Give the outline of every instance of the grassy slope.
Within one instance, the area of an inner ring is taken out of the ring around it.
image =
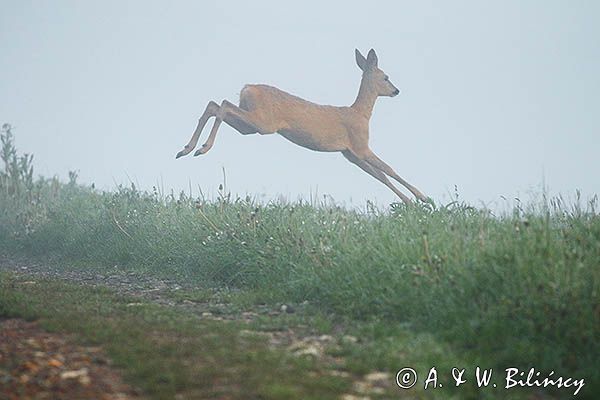
[[[579,206],[568,208],[557,199],[513,211],[501,217],[459,203],[435,209],[395,206],[388,212],[359,213],[335,207],[275,203],[257,204],[249,199],[231,200],[225,196],[214,202],[142,192],[132,188],[119,188],[114,192],[100,192],[74,183],[62,184],[53,179],[23,185],[6,182],[0,193],[0,249],[5,253],[38,257],[78,265],[113,266],[183,280],[207,286],[240,288],[268,302],[300,303],[307,300],[323,311],[368,326],[375,341],[394,340],[394,328],[400,325],[413,332],[426,332],[481,364],[500,368],[519,366],[587,379],[586,393],[600,392],[600,373],[597,368],[600,346],[600,220],[593,201],[584,211]]]

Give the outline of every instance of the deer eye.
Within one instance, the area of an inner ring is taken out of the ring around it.
[[[385,81],[389,81],[389,77],[387,76],[385,76],[384,79]]]

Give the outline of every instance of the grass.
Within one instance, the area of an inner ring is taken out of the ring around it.
[[[596,198],[585,204],[566,205],[560,198],[541,198],[537,204],[519,205],[500,216],[456,201],[446,206],[406,206],[394,203],[390,209],[362,212],[326,205],[275,202],[259,203],[251,199],[233,199],[224,192],[216,201],[139,190],[132,186],[105,192],[77,183],[73,173],[69,183],[41,178],[34,182],[26,173],[32,160],[19,162],[15,150],[0,178],[0,250],[7,255],[34,257],[50,262],[103,269],[117,265],[123,269],[193,283],[206,288],[239,289],[255,302],[298,304],[307,301],[319,311],[354,324],[368,335],[381,350],[384,343],[400,338],[397,327],[416,336],[428,335],[467,359],[493,368],[522,367],[586,379],[586,387],[578,396],[592,398],[600,392],[600,373],[597,368],[600,351],[600,219]],[[380,368],[398,368],[381,360]]]
[[[353,382],[361,381],[366,374],[376,371],[394,371],[409,365],[420,374],[422,382],[432,366],[439,370],[439,382],[452,382],[450,372],[453,367],[474,365],[475,360],[453,351],[451,346],[426,333],[414,333],[402,326],[382,326],[375,323],[356,324],[323,314],[317,308],[302,308],[293,314],[260,315],[248,323],[239,318],[242,310],[250,310],[243,292],[222,291],[196,298],[197,291],[180,289],[174,297],[185,301],[192,298],[210,305],[212,301],[227,302],[227,322],[198,318],[195,312],[185,308],[166,306],[114,293],[109,288],[85,286],[30,275],[0,272],[0,318],[17,317],[39,321],[42,327],[50,331],[77,334],[77,339],[83,343],[102,346],[118,368],[124,371],[126,380],[139,388],[150,398],[307,399],[338,399],[342,393],[357,393]],[[445,399],[488,398],[519,399],[529,397],[526,391],[518,390],[507,393],[495,393],[489,389],[478,390],[473,383],[457,389],[448,384],[445,388],[423,390],[422,384],[405,392],[391,384],[381,393],[369,393],[371,399],[401,398],[406,394],[415,399]],[[286,346],[272,347],[261,332],[290,332],[300,337],[331,337],[326,343],[325,357],[294,356]],[[346,338],[359,337],[359,343]]]
[[[142,388],[145,394],[157,399],[180,398],[211,398],[312,399],[333,399],[350,387],[350,380],[326,374],[312,359],[296,358],[281,351],[271,350],[260,336],[240,336],[241,324],[199,320],[189,313],[113,294],[105,289],[96,289],[47,280],[36,281],[34,285],[22,277],[2,274],[0,286],[0,315],[5,317],[16,316],[40,320],[45,329],[62,332],[77,332],[82,341],[103,345],[115,364],[124,370],[129,381]]]

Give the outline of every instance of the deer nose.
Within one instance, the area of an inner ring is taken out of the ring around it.
[[[400,90],[396,88],[394,92],[393,93],[394,96],[398,95],[400,92]]]

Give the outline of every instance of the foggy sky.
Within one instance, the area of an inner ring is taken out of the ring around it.
[[[361,73],[354,61],[354,49],[376,48],[380,66],[403,93],[398,97],[378,99],[370,126],[371,148],[403,177],[437,201],[448,201],[456,185],[461,198],[473,203],[493,205],[501,199],[541,192],[543,185],[551,192],[572,196],[577,188],[587,197],[600,192],[597,160],[600,141],[600,2],[590,1],[452,1],[388,2],[260,1],[244,2],[48,1],[0,1],[0,121],[13,124],[19,150],[35,154],[36,172],[66,178],[68,170],[78,170],[82,181],[107,189],[133,181],[146,190],[156,184],[166,191],[172,189],[215,194],[226,170],[228,189],[242,196],[249,194],[265,200],[329,195],[344,205],[361,205],[368,199],[384,204],[398,200],[390,190],[336,153],[317,153],[297,146],[278,135],[242,135],[223,123],[212,151],[201,157],[173,158],[188,141],[208,100],[236,102],[245,83],[267,83],[319,104],[351,105],[357,94]],[[209,122],[200,143],[208,136]]]

